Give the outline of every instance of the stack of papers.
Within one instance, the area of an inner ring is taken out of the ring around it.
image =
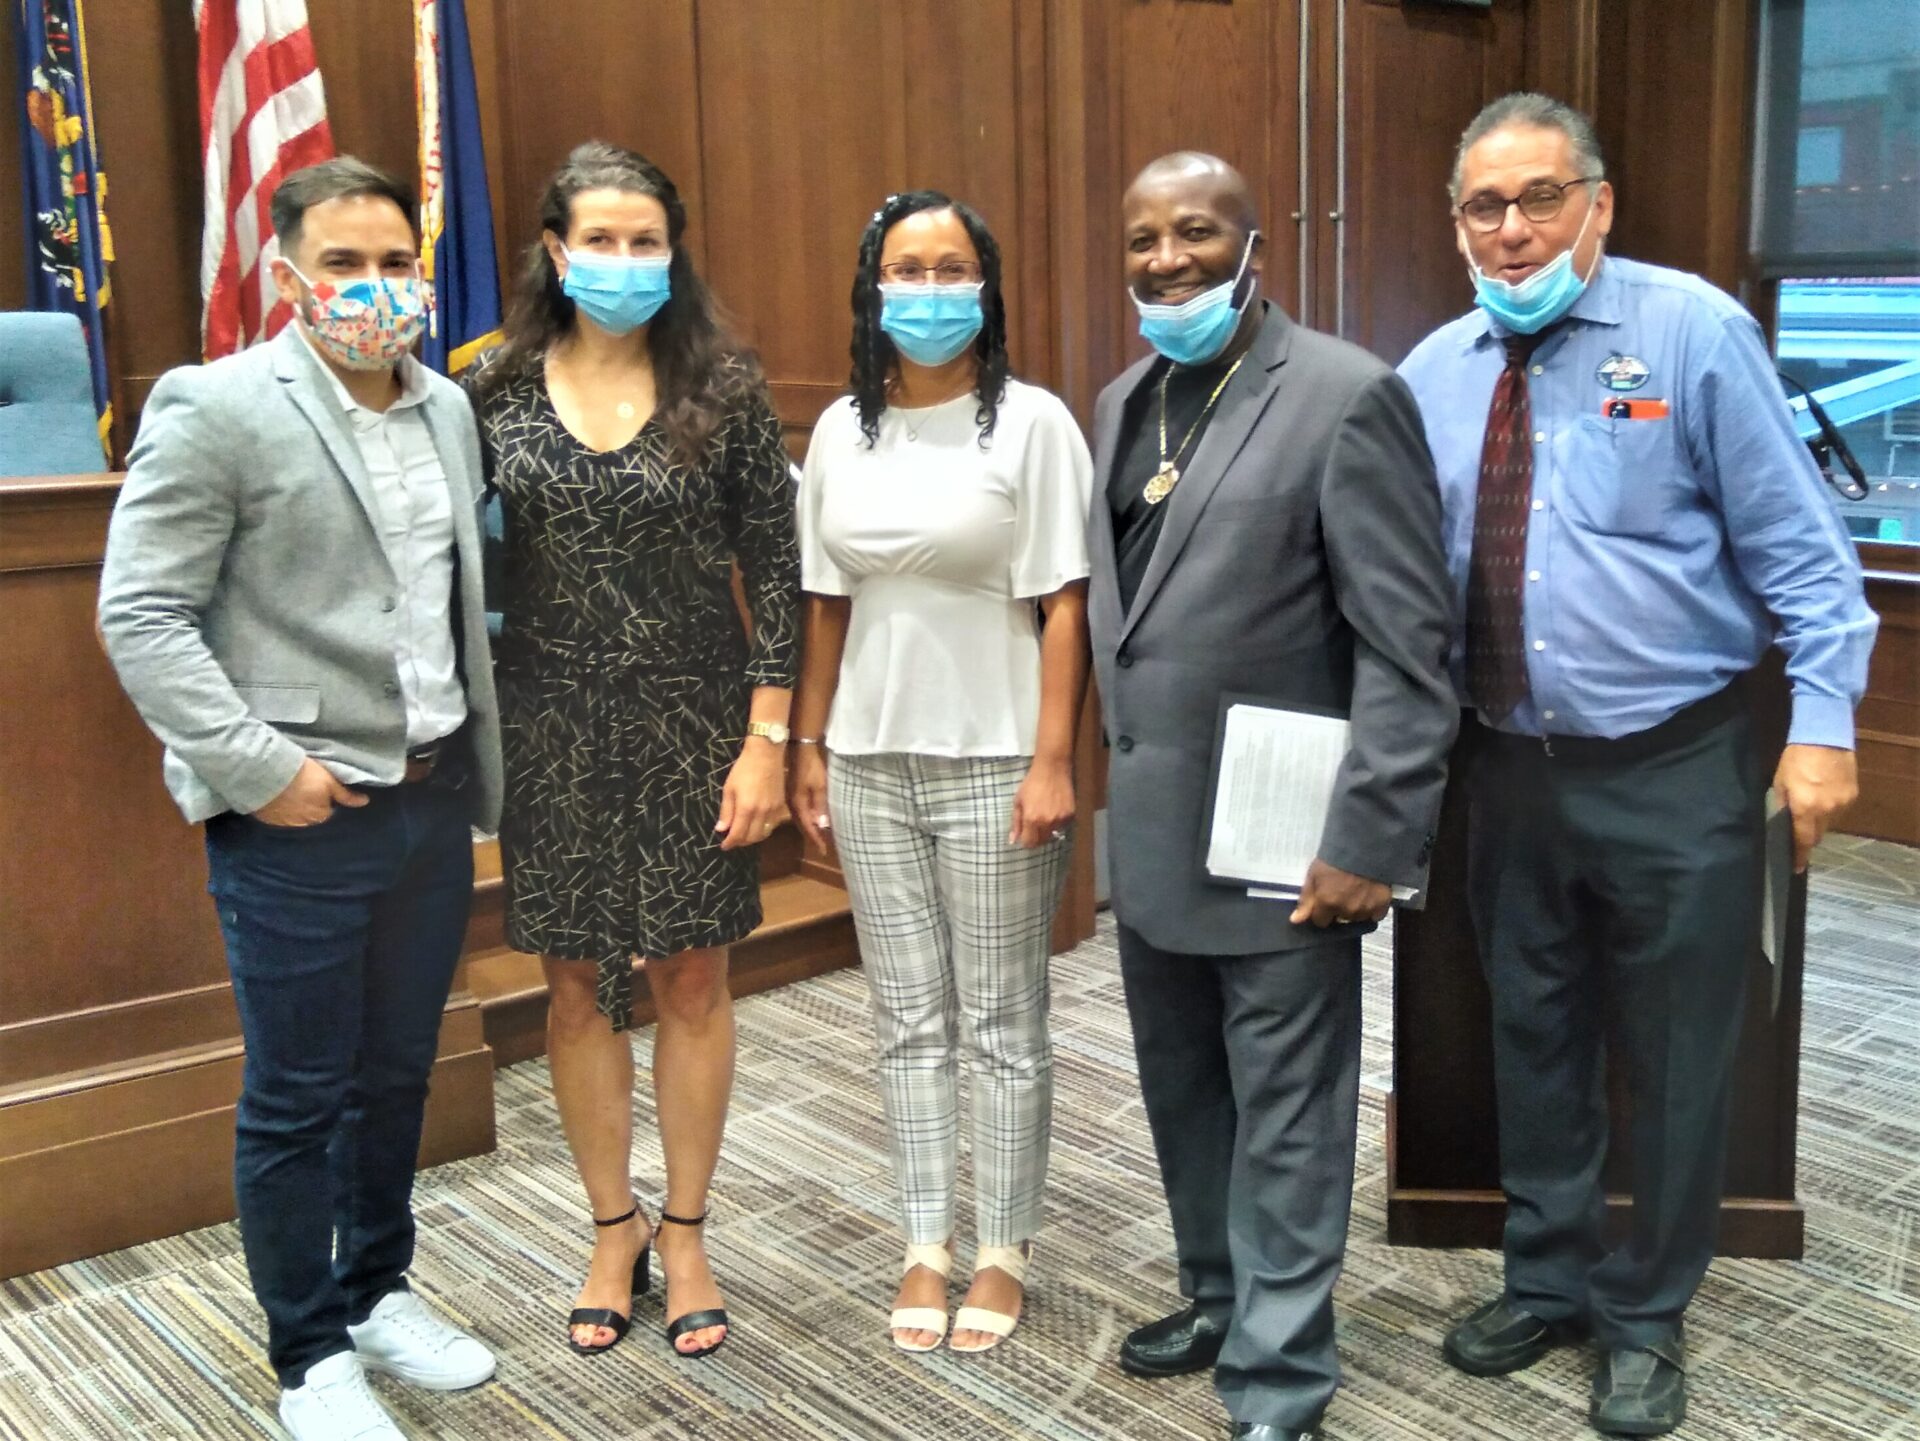
[[[1212,819],[1203,866],[1211,881],[1244,885],[1255,898],[1298,899],[1309,867],[1317,855],[1341,765],[1351,744],[1349,721],[1327,713],[1282,708],[1249,700],[1225,701],[1218,743]],[[1395,900],[1410,900],[1416,892],[1410,887],[1395,887]]]

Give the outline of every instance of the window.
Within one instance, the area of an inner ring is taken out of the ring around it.
[[[1811,392],[1836,426],[1866,475],[1866,497],[1838,505],[1856,540],[1920,546],[1920,20],[1915,0],[1762,0],[1762,43],[1752,247],[1758,277],[1778,283],[1776,360],[1783,372]],[[1819,434],[1804,400],[1794,400],[1803,436]]]
[[[1857,502],[1841,501],[1840,513],[1857,540],[1920,545],[1920,274],[1908,277],[1866,277],[1786,280],[1780,283],[1776,353],[1780,370],[1814,394],[1865,471],[1869,493]],[[1796,399],[1797,421],[1804,437],[1818,435],[1805,403]]]
[[[1920,25],[1914,0],[1764,0],[1753,249],[1768,276],[1920,273]]]
[[[1845,130],[1837,126],[1804,126],[1799,133],[1796,179],[1796,189],[1814,186],[1830,187],[1841,183]]]

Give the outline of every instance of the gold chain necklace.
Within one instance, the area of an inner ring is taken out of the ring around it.
[[[1168,385],[1174,368],[1170,363],[1159,384],[1159,466],[1144,488],[1143,497],[1148,505],[1157,505],[1171,493],[1181,477],[1177,462],[1204,423],[1225,388],[1250,352],[1243,352],[1227,370],[1213,390],[1201,412],[1170,457],[1168,452],[1167,417],[1167,401]]]

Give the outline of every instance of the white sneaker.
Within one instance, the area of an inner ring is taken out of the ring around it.
[[[369,1387],[359,1356],[352,1352],[338,1352],[308,1368],[303,1386],[282,1391],[279,1407],[280,1420],[294,1441],[405,1441],[404,1435]]]
[[[483,1344],[433,1314],[409,1289],[389,1292],[374,1308],[366,1322],[347,1328],[358,1356],[369,1370],[390,1374],[403,1381],[429,1390],[452,1391],[476,1386],[494,1375],[497,1359]]]

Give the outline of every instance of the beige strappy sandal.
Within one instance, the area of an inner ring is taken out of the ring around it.
[[[955,1331],[967,1330],[985,1333],[992,1338],[984,1344],[965,1346],[950,1343],[950,1349],[960,1354],[975,1354],[991,1350],[1012,1333],[1019,1318],[971,1306],[962,1306],[952,1320]],[[989,1246],[981,1247],[976,1256],[975,1274],[989,1268],[999,1268],[1024,1289],[1026,1274],[1030,1259],[1030,1244],[1027,1252],[1018,1246],[1009,1247]]]
[[[946,1336],[949,1318],[944,1306],[938,1309],[930,1307],[901,1307],[892,1311],[888,1322],[895,1346],[904,1351],[920,1354],[935,1350]],[[901,1273],[903,1277],[917,1266],[923,1266],[941,1276],[943,1281],[950,1278],[952,1267],[951,1254],[947,1246],[940,1244],[909,1244]],[[899,1331],[926,1331],[934,1333],[936,1339],[930,1344],[910,1344],[898,1335]]]

